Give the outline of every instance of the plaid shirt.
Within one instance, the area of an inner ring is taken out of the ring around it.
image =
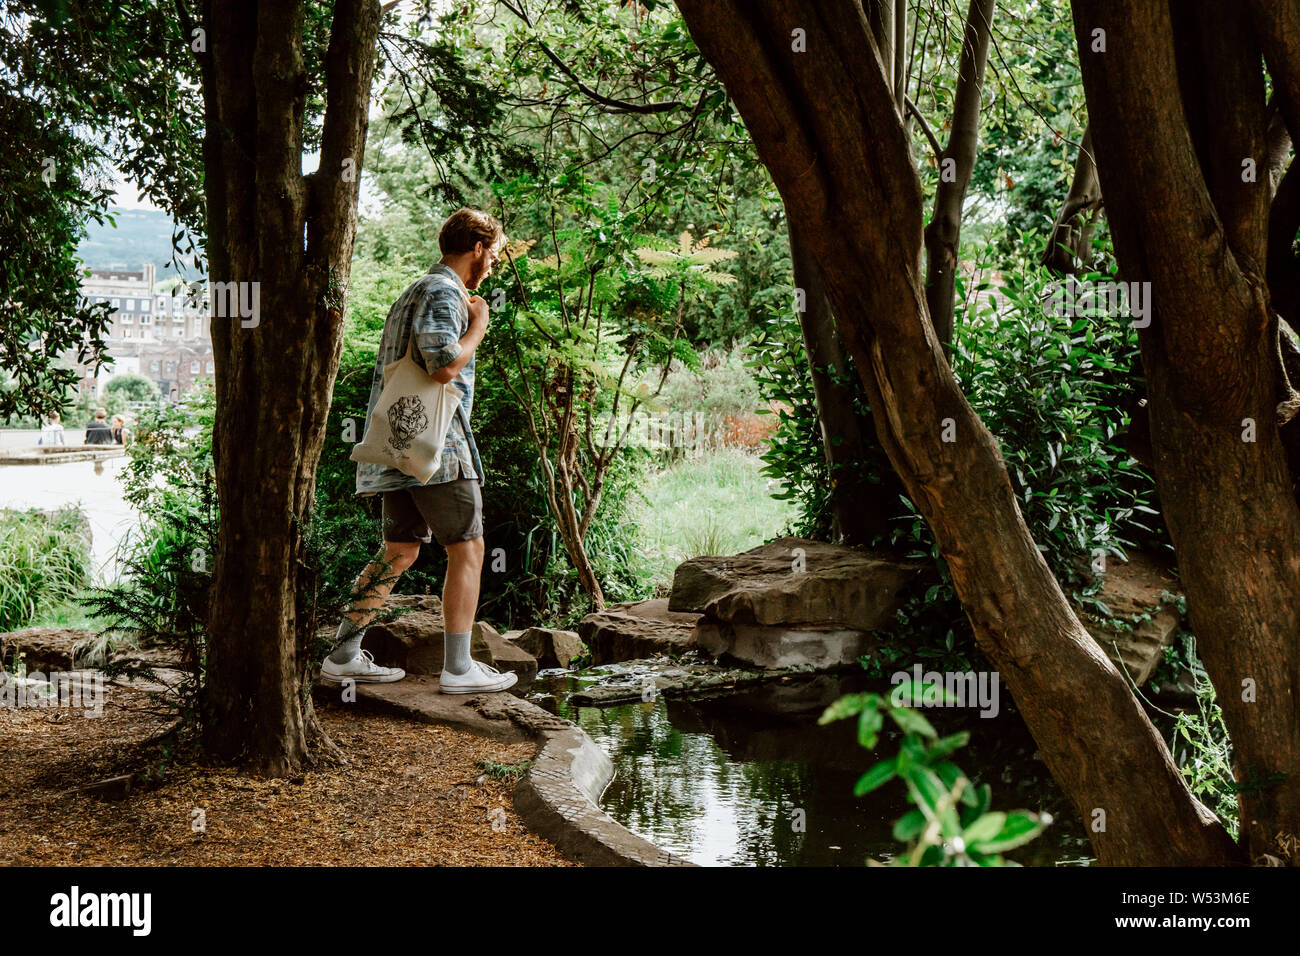
[[[379,349],[365,421],[367,427],[382,390],[384,367],[397,361],[406,353],[413,329],[417,348],[412,358],[427,371],[439,369],[455,360],[463,351],[458,341],[468,330],[468,291],[457,274],[445,265],[435,264],[427,274],[410,285],[391,308],[386,320]],[[482,482],[483,472],[479,454],[469,422],[473,401],[476,356],[471,359],[452,380],[463,392],[459,414],[452,418],[442,453],[441,465],[426,484],[439,484],[462,478],[476,478]],[[356,494],[370,494],[421,486],[422,482],[395,469],[371,463],[359,462],[357,466]]]

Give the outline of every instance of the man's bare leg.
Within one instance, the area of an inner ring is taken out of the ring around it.
[[[357,629],[364,629],[374,617],[377,610],[382,607],[402,574],[411,567],[419,555],[420,542],[385,542],[384,560],[373,562],[366,567],[357,578],[352,591],[353,598],[346,615]]]
[[[399,578],[419,556],[420,542],[385,542],[384,559],[371,562],[361,573],[354,584],[351,603],[338,630],[336,646],[322,665],[322,677],[333,680],[350,677],[354,679],[383,682],[401,679],[405,675],[401,669],[380,667],[361,655],[361,643],[365,627],[383,605]]]
[[[485,553],[484,538],[479,537],[446,546],[448,565],[443,592],[443,610],[446,629],[451,632],[467,632],[472,630],[479,597],[482,568]]]
[[[483,537],[479,537],[447,546],[448,568],[444,583],[443,602],[445,633],[444,665],[440,680],[440,691],[448,694],[493,693],[507,690],[517,682],[517,675],[512,673],[501,674],[489,665],[473,661],[470,655],[471,636],[479,596],[481,575],[485,549]]]
[[[479,596],[481,573],[484,554],[484,538],[479,537],[446,546],[448,562],[443,592],[443,609],[445,636],[444,671],[453,675],[462,675],[468,672],[472,664],[470,653],[471,634]]]

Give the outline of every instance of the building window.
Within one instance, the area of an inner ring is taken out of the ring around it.
[[[140,299],[140,308],[144,313],[152,313],[152,301],[148,299]]]
[[[157,359],[150,362],[150,370],[154,373],[158,373],[160,369],[160,363]]]
[[[191,360],[190,370],[191,374],[198,374],[200,370],[200,363],[196,360]]]
[[[207,365],[207,372],[210,374],[214,373],[214,361],[210,360],[206,363]]]
[[[129,329],[124,329],[122,333],[123,338],[129,338],[133,337],[133,330]]]
[[[109,300],[112,307],[117,309],[119,305],[119,299],[113,298]]]
[[[119,317],[121,322],[124,324],[131,324],[134,322],[134,318],[131,314],[127,313],[120,313]]]
[[[175,374],[176,364],[177,363],[169,361],[166,366],[167,375],[171,376]]]

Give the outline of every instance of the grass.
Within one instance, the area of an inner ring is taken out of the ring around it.
[[[491,760],[479,760],[476,766],[489,777],[500,782],[517,782],[531,766],[532,760],[525,760],[515,764],[507,764]]]
[[[734,448],[725,448],[701,458],[679,461],[651,475],[643,492],[645,501],[637,506],[635,517],[641,528],[641,539],[634,550],[632,567],[647,589],[668,588],[677,564],[694,557],[738,553],[760,545],[778,534],[795,517],[796,505],[771,497],[778,489],[777,483],[759,474],[763,464],[757,456]]]
[[[19,630],[50,609],[69,604],[89,579],[90,563],[90,541],[80,507],[70,506],[48,513],[40,510],[18,511],[0,510],[0,631]]]
[[[103,623],[92,618],[85,607],[75,598],[66,602],[38,609],[26,627],[50,627],[94,631],[102,627]]]

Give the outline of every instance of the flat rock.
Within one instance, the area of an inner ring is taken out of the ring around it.
[[[621,603],[587,615],[578,624],[578,634],[591,652],[593,664],[607,664],[666,655],[680,654],[694,647],[693,630],[701,615],[695,613],[670,611],[668,598],[644,601]]]
[[[774,627],[727,621],[718,621],[706,616],[696,625],[695,638],[698,647],[716,658],[732,659],[746,665],[769,669],[780,669],[803,666],[818,670],[831,670],[850,665],[874,648],[875,644],[870,632],[844,628]]]
[[[79,670],[90,663],[86,654],[79,649],[79,645],[94,638],[94,633],[89,631],[52,627],[36,627],[0,634],[0,660],[7,668],[16,654],[22,654],[28,671],[39,671],[44,673]]]
[[[1129,562],[1110,561],[1102,578],[1102,589],[1098,595],[1121,625],[1086,612],[1079,615],[1084,626],[1120,669],[1128,673],[1138,687],[1145,684],[1162,660],[1164,648],[1172,645],[1182,621],[1174,602],[1164,600],[1163,595],[1178,593],[1180,586],[1176,576],[1163,564],[1149,555],[1133,552]]]
[[[568,696],[572,705],[601,707],[640,701],[645,702],[660,696],[675,698],[692,698],[731,694],[740,688],[794,679],[803,680],[811,675],[810,668],[803,667],[775,670],[740,668],[710,663],[669,664],[660,659],[628,662],[637,666],[602,675]]]
[[[716,621],[799,629],[803,626],[869,631],[889,622],[904,600],[906,587],[925,571],[926,565],[881,554],[789,536],[734,556],[696,558],[677,566],[667,609],[674,611],[701,613]]]
[[[583,655],[582,641],[577,633],[573,631],[536,627],[529,627],[521,632],[513,641],[514,645],[536,658],[539,666],[547,668],[569,668],[572,662]]]
[[[518,681],[510,692],[518,694],[527,690],[534,680],[539,668],[539,660],[512,641],[507,640],[490,625],[479,620],[474,626],[475,640],[482,640],[492,658],[483,662],[491,664],[499,670],[513,672],[518,676]]]
[[[363,647],[371,652],[378,665],[403,668],[410,674],[438,674],[442,671],[444,627],[440,597],[432,595],[391,595],[384,604],[383,612],[401,612],[391,620],[372,623],[366,629]],[[492,654],[481,634],[477,632],[471,639],[471,656],[476,660],[493,663]]]
[[[366,629],[363,645],[380,665],[401,668],[411,675],[440,675],[444,658],[444,625],[440,598],[433,595],[392,595],[385,603],[383,612],[401,612],[391,620],[372,623]],[[531,683],[538,670],[537,661],[512,642],[506,640],[489,624],[479,621],[474,624],[471,634],[471,655],[473,659],[518,674],[520,680],[512,690],[520,692]],[[334,627],[320,631],[321,636],[332,641],[335,635]]]

